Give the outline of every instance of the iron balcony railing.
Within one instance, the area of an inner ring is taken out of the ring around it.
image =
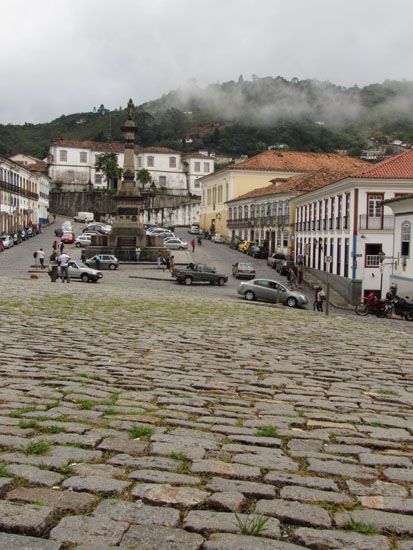
[[[16,185],[2,180],[0,180],[0,189],[7,191],[13,194],[34,200],[38,200],[39,196],[38,194],[27,190],[23,189]]]
[[[394,230],[394,215],[374,216],[369,216],[365,214],[361,214],[359,220],[359,230]]]

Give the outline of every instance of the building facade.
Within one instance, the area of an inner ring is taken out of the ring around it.
[[[103,153],[116,153],[119,167],[123,168],[123,157],[124,145],[119,143],[104,143],[89,141],[58,140],[53,142],[50,146],[48,155],[49,175],[54,185],[58,185],[65,190],[85,190],[90,187],[100,189],[109,187],[105,175],[95,168],[97,156]],[[172,149],[161,147],[151,147],[145,148],[135,145],[134,163],[136,172],[142,169],[148,170],[156,187],[170,194],[185,195],[189,193],[200,194],[200,184],[196,181],[200,176],[205,174],[207,169],[212,172],[214,168],[213,159],[203,156],[201,160],[190,157],[183,161],[181,153]]]
[[[295,229],[295,253],[304,255],[305,265],[324,281],[328,272],[332,286],[351,303],[355,303],[361,296],[373,291],[382,296],[388,289],[394,260],[393,254],[394,216],[391,208],[382,202],[413,191],[413,150],[399,156],[389,159],[346,178],[327,184],[294,199],[296,224]],[[411,178],[407,177],[410,169],[404,169],[412,161]]]
[[[320,169],[340,170],[359,169],[368,165],[366,162],[350,157],[333,154],[290,152],[270,150],[202,178],[201,227],[205,230],[213,230],[230,239],[233,228],[227,226],[228,218],[228,202],[236,199],[256,189],[268,186],[270,181],[281,183],[296,175]]]
[[[201,183],[201,178],[206,175],[213,173],[214,171],[215,160],[206,153],[204,154],[191,154],[183,157],[183,161],[184,169],[187,175],[188,190],[192,195],[201,196],[202,192]]]
[[[389,283],[397,285],[397,292],[399,296],[404,297],[406,296],[413,297],[413,261],[412,238],[413,216],[413,193],[402,197],[398,197],[388,200],[385,204],[392,209],[394,216],[393,260]]]

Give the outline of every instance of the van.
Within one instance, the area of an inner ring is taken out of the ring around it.
[[[94,214],[90,212],[77,212],[74,216],[74,221],[79,222],[85,222],[83,223],[92,222],[94,219]]]
[[[189,234],[199,234],[200,232],[199,223],[193,223],[190,228]]]

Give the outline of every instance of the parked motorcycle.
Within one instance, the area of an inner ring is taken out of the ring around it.
[[[355,311],[357,315],[362,316],[366,316],[369,314],[374,314],[379,317],[383,317],[386,316],[387,311],[389,303],[389,300],[380,300],[374,292],[370,292],[367,296],[363,297],[360,303],[355,306]]]
[[[413,321],[413,304],[409,297],[406,297],[406,299],[401,298],[397,295],[392,299],[390,300],[385,312],[385,316],[390,317],[393,312],[397,315],[402,317],[409,321]]]

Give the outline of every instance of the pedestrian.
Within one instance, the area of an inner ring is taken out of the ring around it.
[[[36,250],[33,254],[34,259],[35,263],[35,267],[37,267],[37,263],[38,253]]]
[[[298,264],[297,265],[297,269],[298,281],[298,285],[301,285],[303,281],[303,265],[304,264],[300,263]]]
[[[170,271],[170,258],[168,257],[166,257],[166,267],[167,271]]]
[[[99,270],[100,270],[101,260],[100,256],[98,255],[95,256],[96,269]]]
[[[196,242],[195,239],[192,239],[191,241],[192,251],[194,254]]]
[[[63,252],[59,255],[58,261],[60,268],[60,274],[62,282],[63,283],[65,282],[65,278],[67,283],[70,283],[69,267],[69,263],[70,259],[69,255]]]
[[[52,248],[53,252],[56,254],[57,254],[58,244],[56,239],[53,243]]]
[[[65,243],[61,242],[59,247],[60,253],[61,254],[63,253],[64,249],[64,244]]]
[[[288,270],[287,275],[287,280],[293,290],[294,289],[296,288],[296,275],[294,269],[290,267]]]
[[[137,247],[135,250],[136,262],[139,262],[140,261],[140,257],[141,251],[140,247]]]
[[[157,269],[159,270],[161,266],[162,261],[162,257],[161,254],[158,254],[157,259]]]
[[[197,238],[198,247],[199,246],[203,245],[202,244],[202,236],[200,233]]]
[[[81,255],[81,262],[83,262],[83,264],[86,260],[87,259],[86,256],[85,250],[82,250]]]
[[[322,287],[319,287],[319,290],[317,296],[317,306],[318,311],[323,312],[323,303],[326,299],[326,295]]]
[[[41,269],[44,270],[45,268],[44,259],[45,261],[45,254],[42,248],[41,247],[37,253],[37,257],[38,257]]]
[[[58,269],[57,256],[56,252],[54,252],[50,255],[49,262],[49,270],[48,270],[51,281],[51,282],[55,282],[58,278]]]
[[[170,264],[170,270],[172,271],[175,265],[175,261],[174,256],[170,256],[170,260],[169,258]]]
[[[167,261],[165,256],[162,256],[161,262],[162,266],[162,268],[163,272],[164,272],[167,265]]]
[[[302,254],[300,253],[298,254],[297,255],[297,259],[296,257],[297,265],[303,265],[304,261],[304,258]]]
[[[57,221],[56,220],[56,215],[54,212],[53,217],[53,222]]]

